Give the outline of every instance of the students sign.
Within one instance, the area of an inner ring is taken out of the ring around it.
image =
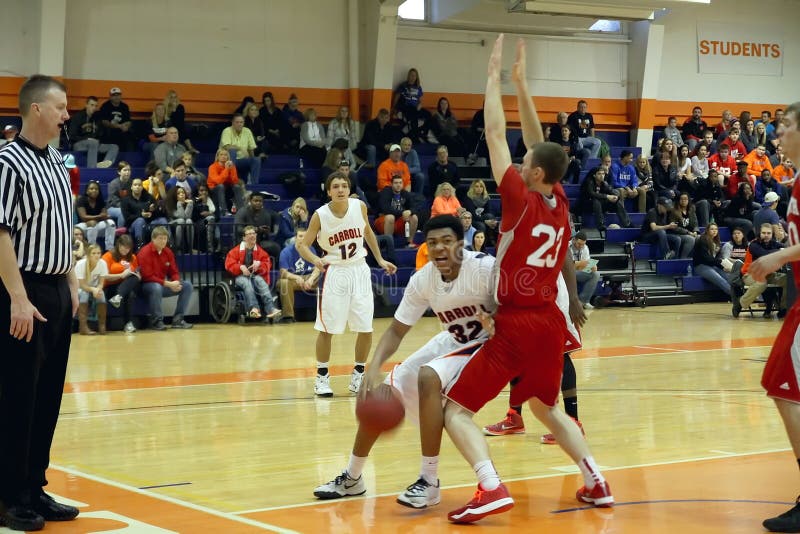
[[[749,25],[745,27],[706,22],[697,22],[698,73],[774,76],[783,76],[784,48],[782,35],[766,26]]]

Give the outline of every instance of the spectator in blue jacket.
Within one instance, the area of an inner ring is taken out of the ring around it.
[[[609,174],[610,183],[615,190],[621,201],[623,201],[628,198],[638,198],[638,212],[642,213],[646,212],[647,196],[647,188],[639,186],[638,176],[636,168],[633,164],[634,157],[632,152],[628,150],[623,150],[618,161],[612,163]]]
[[[276,240],[281,247],[288,247],[294,242],[294,238],[298,229],[307,229],[309,217],[308,208],[304,198],[298,197],[293,202],[291,206],[286,208],[280,212],[279,227]]]
[[[785,197],[784,187],[776,180],[772,177],[771,172],[767,169],[763,169],[755,185],[754,198],[757,203],[763,204],[766,194],[770,192],[776,192],[780,200]]]

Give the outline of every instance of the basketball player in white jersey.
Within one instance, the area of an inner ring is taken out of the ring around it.
[[[478,317],[479,312],[490,313],[495,309],[493,274],[495,259],[486,254],[463,250],[463,226],[458,218],[448,215],[431,218],[424,227],[430,261],[412,276],[390,327],[381,337],[365,376],[362,393],[375,386],[386,389],[391,387],[403,402],[406,417],[415,422],[421,418],[422,466],[419,479],[398,496],[398,503],[415,508],[423,508],[439,503],[438,458],[443,426],[443,399],[440,388],[417,392],[419,368],[426,364],[437,373],[441,384],[448,384],[460,371],[464,364],[488,337]],[[315,489],[314,494],[320,499],[333,499],[366,493],[362,472],[368,455],[379,435],[359,426],[347,468],[332,481]],[[381,365],[396,352],[403,338],[429,307],[437,314],[443,330],[391,371],[382,386],[378,386]]]
[[[326,180],[324,188],[332,200],[317,210],[311,218],[305,238],[295,245],[301,257],[326,274],[321,288],[318,292],[317,314],[315,328],[319,332],[316,343],[317,374],[314,389],[315,394],[321,397],[331,397],[333,393],[329,381],[328,364],[330,357],[332,335],[343,333],[347,323],[352,332],[357,332],[355,348],[355,363],[349,387],[350,392],[358,392],[364,373],[365,364],[371,347],[374,304],[371,280],[371,272],[365,260],[367,254],[364,244],[365,239],[379,265],[389,275],[396,273],[396,266],[383,259],[375,236],[368,221],[366,205],[358,199],[350,198],[349,178],[344,173],[334,172]],[[322,257],[315,254],[311,247],[315,240],[324,252]]]

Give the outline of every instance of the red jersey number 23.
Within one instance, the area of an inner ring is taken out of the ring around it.
[[[544,237],[545,241],[531,254],[527,258],[527,264],[536,267],[542,267],[553,268],[556,264],[562,242],[564,227],[560,228],[557,232],[552,226],[544,224],[538,224],[532,229],[531,234],[534,237]]]

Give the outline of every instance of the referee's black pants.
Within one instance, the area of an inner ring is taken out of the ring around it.
[[[63,391],[71,338],[72,306],[69,286],[65,275],[45,275],[22,273],[24,285],[29,299],[48,322],[34,321],[34,333],[30,342],[13,338],[10,334],[10,298],[4,286],[0,283],[0,430],[0,499],[6,505],[25,504],[39,493],[47,481],[45,475],[49,462],[50,449],[59,413]]]

